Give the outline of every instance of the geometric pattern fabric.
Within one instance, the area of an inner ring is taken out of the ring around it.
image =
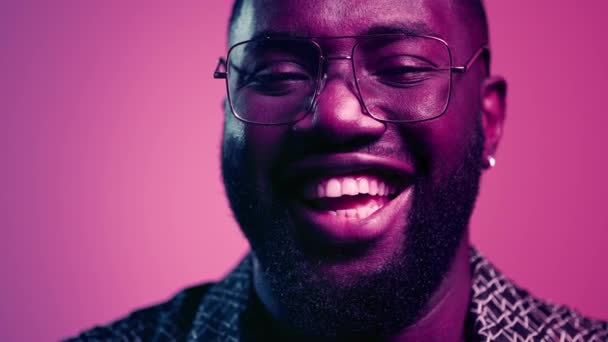
[[[255,298],[252,288],[252,261],[249,253],[234,270],[218,283],[209,283],[186,289],[164,303],[134,312],[127,317],[105,326],[95,327],[68,341],[210,341],[235,342],[260,340],[262,327],[250,323],[257,314],[251,312]],[[589,319],[566,307],[542,301],[515,285],[473,248],[471,254],[472,281],[471,298],[466,324],[466,341],[510,341],[608,342],[608,322]]]

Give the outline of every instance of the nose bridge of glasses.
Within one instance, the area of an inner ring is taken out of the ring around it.
[[[353,92],[354,78],[355,76],[352,67],[352,55],[331,55],[329,56],[321,56],[322,62],[321,77],[318,89],[318,94],[323,91],[326,84],[331,81],[340,80],[346,83],[348,88]]]

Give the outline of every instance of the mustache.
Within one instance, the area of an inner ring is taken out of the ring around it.
[[[372,155],[396,160],[416,166],[418,165],[420,150],[413,145],[407,144],[401,136],[386,136],[381,139],[370,141],[360,140],[342,144],[338,144],[332,143],[326,140],[312,139],[287,139],[280,148],[277,160],[277,166],[285,165],[304,158],[341,153],[359,153]]]

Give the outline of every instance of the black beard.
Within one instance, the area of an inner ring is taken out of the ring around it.
[[[467,229],[478,191],[482,165],[483,137],[479,123],[477,133],[469,144],[468,152],[460,167],[437,184],[433,184],[430,179],[419,177],[414,185],[413,205],[408,218],[409,226],[404,246],[384,268],[376,273],[339,284],[315,272],[316,265],[311,265],[298,243],[292,221],[286,208],[265,189],[258,189],[258,176],[253,168],[251,157],[243,147],[228,140],[224,141],[222,155],[222,168],[224,183],[231,207],[261,266],[274,294],[284,308],[290,328],[302,334],[328,340],[373,340],[394,334],[415,323],[451,266],[455,254]]]

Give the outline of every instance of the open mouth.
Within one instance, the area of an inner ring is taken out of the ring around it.
[[[392,230],[398,219],[407,215],[411,201],[414,177],[413,165],[391,158],[359,153],[346,153],[307,158],[293,163],[282,169],[281,188],[286,200],[301,233],[306,235],[321,236],[323,240],[341,243],[339,244],[373,240]]]
[[[302,187],[301,195],[305,203],[314,209],[345,220],[360,220],[368,218],[397,196],[406,186],[392,177],[385,177],[367,174],[352,174],[340,176],[323,177],[307,183]]]

